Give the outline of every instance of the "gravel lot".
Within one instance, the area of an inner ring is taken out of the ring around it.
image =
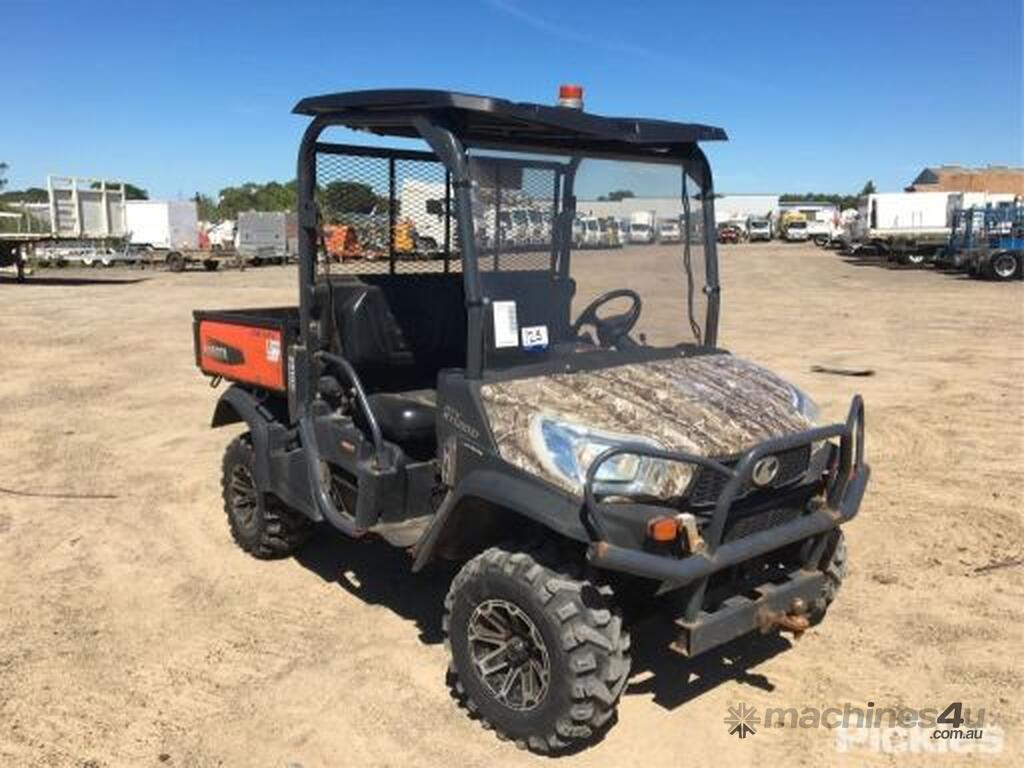
[[[452,571],[442,566],[414,578],[404,554],[372,541],[351,542],[327,530],[297,558],[264,564],[246,557],[230,540],[219,497],[219,457],[234,431],[208,429],[216,396],[193,366],[191,309],[288,304],[295,301],[294,266],[238,271],[174,274],[126,269],[41,271],[25,286],[0,278],[3,375],[0,388],[0,764],[14,766],[516,766],[546,762],[498,741],[457,709],[445,688],[439,609]],[[566,766],[961,765],[965,757],[838,752],[828,729],[762,729],[742,742],[726,732],[727,707],[894,706],[943,708],[955,700],[997,722],[1006,732],[1006,747],[984,764],[1019,764],[1024,610],[1024,464],[1024,302],[1021,284],[993,284],[927,270],[899,270],[803,245],[753,244],[721,248],[724,291],[721,344],[782,374],[814,395],[830,418],[842,418],[854,391],[866,397],[872,482],[859,517],[848,528],[851,574],[827,621],[796,644],[777,638],[740,642],[691,662],[667,651],[668,634],[655,624],[634,634],[634,674],[621,704],[619,723],[594,748],[558,761]],[[876,371],[867,379],[815,374],[814,364]],[[92,496],[62,500],[23,493]]]

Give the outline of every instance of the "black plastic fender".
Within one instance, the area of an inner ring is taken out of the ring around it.
[[[415,560],[411,570],[418,571],[433,560],[438,544],[442,539],[442,534],[459,525],[460,508],[466,500],[479,500],[490,504],[513,516],[520,516],[551,530],[564,537],[585,543],[590,541],[580,518],[580,502],[540,483],[492,469],[481,468],[468,472],[449,493],[438,509],[415,549]]]
[[[238,422],[245,422],[249,428],[253,445],[254,459],[254,479],[258,489],[265,492],[271,491],[271,473],[269,463],[269,429],[274,417],[262,407],[259,400],[247,390],[233,384],[219,397],[211,422],[211,427],[215,428]]]

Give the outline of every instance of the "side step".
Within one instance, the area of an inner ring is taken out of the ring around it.
[[[384,523],[378,523],[369,528],[367,532],[379,535],[392,546],[405,548],[413,546],[420,540],[433,519],[435,515],[426,515],[396,522]]]

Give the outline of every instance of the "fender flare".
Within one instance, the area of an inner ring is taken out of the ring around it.
[[[478,469],[470,472],[451,490],[438,509],[415,549],[415,558],[412,569],[416,573],[432,561],[443,534],[458,524],[459,510],[465,500],[481,500],[504,510],[506,514],[522,517],[537,523],[566,538],[585,543],[590,541],[580,518],[580,508],[582,503],[535,481],[530,481],[491,469]]]
[[[254,479],[258,489],[265,492],[271,490],[271,476],[269,460],[269,438],[268,434],[273,418],[250,392],[236,385],[232,385],[219,397],[211,422],[211,429],[239,422],[245,422],[249,429],[253,445],[254,463]]]

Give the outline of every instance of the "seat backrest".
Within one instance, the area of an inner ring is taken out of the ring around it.
[[[466,324],[465,301],[461,274],[423,274],[373,275],[332,279],[331,286],[337,341],[340,351],[354,366],[368,391],[397,391],[435,387],[437,375],[441,369],[464,367],[466,351]]]

